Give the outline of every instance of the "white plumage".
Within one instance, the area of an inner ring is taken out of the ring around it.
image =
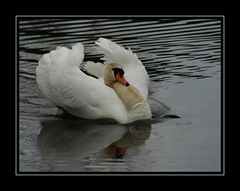
[[[131,122],[128,117],[129,113],[126,107],[113,89],[105,85],[101,79],[103,78],[103,73],[104,65],[100,63],[88,62],[86,63],[85,68],[89,73],[99,78],[97,79],[87,75],[80,70],[79,67],[84,58],[84,48],[81,43],[77,43],[70,49],[63,47],[58,47],[54,50],[50,51],[50,53],[43,55],[36,70],[37,84],[43,95],[57,105],[63,108],[70,113],[76,116],[87,119],[93,119],[108,118],[113,119],[120,123],[126,123]],[[95,43],[98,45],[97,52],[105,55],[103,58],[105,64],[112,63],[117,63],[121,65],[125,73],[124,75],[129,83],[136,87],[141,93],[145,100],[147,100],[149,79],[147,72],[139,59],[131,50],[127,50],[108,39],[101,38]]]

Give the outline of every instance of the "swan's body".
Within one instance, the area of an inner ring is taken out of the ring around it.
[[[113,119],[120,123],[129,123],[137,120],[150,119],[151,117],[151,111],[147,101],[148,95],[148,91],[149,77],[144,67],[141,62],[131,50],[127,50],[113,42],[106,39],[100,38],[98,42],[95,43],[99,45],[98,52],[104,54],[105,64],[88,62],[85,68],[89,73],[98,77],[100,79],[97,79],[87,75],[80,70],[79,67],[82,62],[84,57],[83,46],[80,42],[76,44],[70,49],[63,47],[59,47],[47,54],[43,55],[36,70],[37,82],[39,88],[43,95],[53,102],[55,104],[63,108],[73,115],[87,119],[95,119],[108,118]],[[113,69],[113,67],[122,68],[125,76],[130,85],[126,86],[118,82],[110,69]],[[119,63],[117,64],[112,64],[110,63]]]

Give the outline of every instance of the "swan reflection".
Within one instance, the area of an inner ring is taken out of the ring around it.
[[[138,146],[144,143],[150,136],[151,130],[151,125],[148,123],[144,123],[146,124],[141,124],[128,126],[128,130],[124,135],[123,137],[109,145],[108,147],[104,149],[105,153],[108,157],[115,158],[123,158],[123,157],[126,153],[128,148]]]
[[[79,160],[89,156],[89,155],[100,151],[104,151],[104,156],[109,158],[122,158],[126,153],[128,148],[139,145],[143,144],[145,140],[149,138],[151,130],[151,124],[148,122],[145,123],[141,122],[134,124],[127,125],[111,124],[95,121],[76,119],[57,119],[55,120],[41,121],[42,130],[38,136],[38,142],[37,142],[42,158],[48,159],[53,158],[58,159],[64,157],[64,159],[69,158],[74,158]]]

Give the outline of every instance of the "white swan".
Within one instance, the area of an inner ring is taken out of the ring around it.
[[[85,68],[87,72],[98,77],[98,79],[87,75],[78,68],[83,61],[84,55],[84,49],[81,43],[74,44],[71,49],[63,47],[59,47],[47,54],[43,55],[36,70],[36,78],[38,86],[43,95],[55,104],[63,108],[71,114],[86,119],[95,119],[108,118],[113,119],[122,124],[133,122],[139,120],[151,119],[151,110],[147,102],[148,92],[149,77],[144,67],[138,57],[129,49],[127,50],[115,43],[107,39],[101,38],[95,43],[98,45],[97,52],[103,54],[104,64],[91,62],[86,63]]]

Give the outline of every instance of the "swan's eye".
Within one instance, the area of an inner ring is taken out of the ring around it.
[[[115,72],[114,73],[115,78],[118,73],[121,77],[122,76],[124,75],[124,73],[123,69],[119,68],[113,68],[111,69]]]

